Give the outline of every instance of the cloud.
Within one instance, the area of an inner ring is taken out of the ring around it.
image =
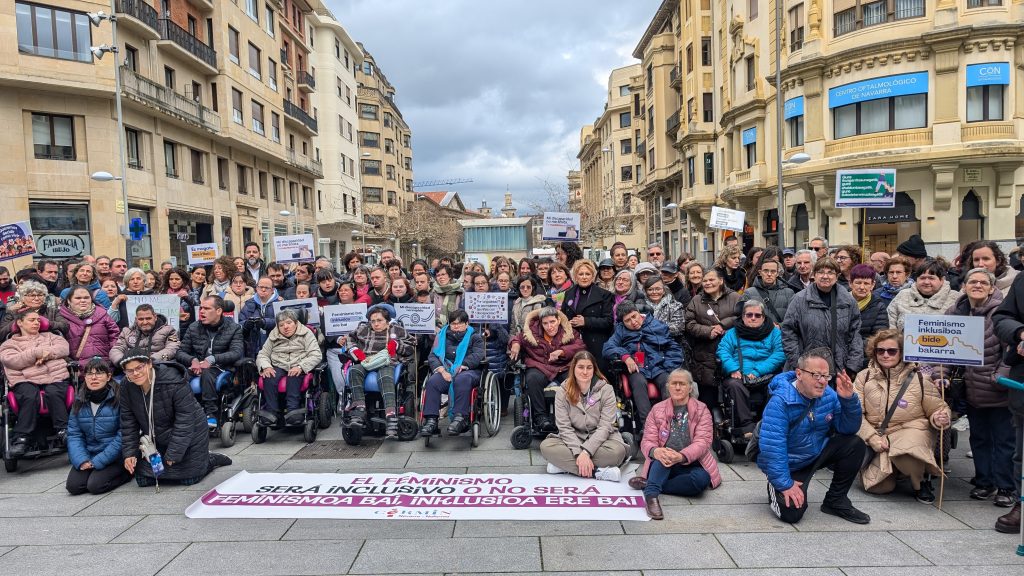
[[[491,207],[500,206],[507,186],[521,210],[543,200],[545,181],[564,187],[567,171],[576,167],[580,128],[600,116],[605,101],[608,76],[612,69],[635,63],[631,53],[661,1],[657,0],[518,0],[359,0],[344,2],[328,0],[328,6],[354,39],[363,43],[396,89],[396,101],[413,133],[413,164],[415,179],[472,178],[474,183],[455,186],[468,207],[478,207],[484,199]]]

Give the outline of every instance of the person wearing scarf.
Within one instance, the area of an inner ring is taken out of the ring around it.
[[[201,294],[201,298],[213,295],[219,296],[223,299],[230,290],[231,279],[236,270],[234,262],[232,258],[227,256],[221,256],[212,264],[211,275],[212,280],[207,283]]]
[[[887,310],[888,302],[877,296],[873,293],[875,286],[875,273],[873,267],[867,264],[859,264],[850,268],[850,291],[859,308],[861,316],[861,322],[860,333],[865,342],[872,336],[882,330],[888,328],[888,319]]]
[[[453,413],[447,431],[448,435],[460,435],[469,429],[470,403],[471,390],[480,378],[482,369],[485,364],[485,344],[479,333],[469,326],[469,317],[465,311],[457,309],[450,313],[448,324],[442,327],[435,340],[428,361],[431,374],[426,383],[422,412],[425,420],[420,432],[421,436],[428,437],[439,433],[438,423],[442,394],[449,394]]]
[[[540,280],[534,275],[525,275],[519,277],[516,283],[519,296],[515,301],[512,308],[512,315],[511,338],[523,332],[526,316],[533,311],[548,306],[553,306],[553,302],[542,289]]]
[[[611,293],[596,284],[598,272],[593,262],[587,259],[580,259],[575,262],[572,276],[576,283],[566,291],[566,297],[561,310],[569,320],[570,325],[578,331],[587,349],[598,360],[598,368],[605,372],[607,367],[603,361],[602,351],[604,342],[611,337],[614,327],[612,312],[613,306],[613,298]]]
[[[441,328],[450,322],[450,315],[461,307],[463,288],[461,283],[453,277],[451,268],[445,265],[440,265],[435,273],[435,281],[432,288],[432,299],[436,313],[436,325]]]
[[[66,482],[66,489],[71,495],[107,493],[130,480],[131,476],[124,467],[124,459],[121,452],[120,408],[117,387],[112,378],[113,368],[105,358],[92,358],[83,368],[84,382],[69,413],[67,434],[68,454],[71,466]]]
[[[96,356],[107,358],[120,333],[120,329],[103,308],[96,306],[88,288],[84,286],[75,286],[71,288],[65,303],[60,308],[60,315],[68,324],[68,339],[71,358],[75,360],[87,359]]]
[[[110,306],[107,311],[110,316],[122,330],[130,325],[127,310],[127,297],[133,295],[148,295],[154,293],[150,290],[145,290],[145,273],[139,268],[130,268],[126,272],[124,277],[125,287],[112,301]]]
[[[910,276],[911,264],[904,256],[897,256],[890,259],[886,264],[883,270],[885,280],[880,287],[875,290],[874,296],[884,301],[886,306],[902,291],[910,288],[914,285],[914,281]]]
[[[617,310],[620,303],[627,300],[631,301],[635,300],[636,284],[635,276],[632,270],[627,267],[617,272],[613,280],[613,307],[612,318],[617,318]]]
[[[717,347],[717,355],[726,378],[723,383],[734,400],[737,426],[746,439],[753,433],[754,417],[750,407],[750,383],[763,380],[763,385],[767,385],[769,377],[781,372],[785,360],[781,329],[767,319],[764,302],[753,299],[742,302],[741,320],[724,334]]]
[[[559,263],[555,263],[551,265],[549,273],[550,287],[548,291],[549,295],[555,304],[556,309],[561,310],[566,298],[566,294],[573,285],[570,276],[569,269]]]

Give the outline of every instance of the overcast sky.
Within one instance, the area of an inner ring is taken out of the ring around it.
[[[567,170],[576,169],[580,127],[595,120],[603,110],[608,76],[611,69],[635,63],[631,54],[661,1],[651,0],[325,0],[353,38],[363,43],[396,89],[396,101],[413,134],[414,180],[470,178],[475,182],[454,186],[469,208],[477,208],[484,199],[493,209],[501,206],[507,184],[520,211],[544,198],[543,181],[549,181],[565,190]]]

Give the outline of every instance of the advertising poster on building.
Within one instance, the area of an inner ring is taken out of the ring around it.
[[[275,260],[280,263],[305,262],[314,260],[315,248],[312,234],[302,234],[300,235],[278,236],[273,238]]]
[[[167,295],[128,295],[125,301],[129,324],[134,324],[136,309],[143,304],[150,304],[154,309],[157,315],[163,315],[167,321],[175,330],[180,332],[180,317],[179,319],[181,301],[180,297],[175,294]]]
[[[187,245],[188,263],[191,266],[205,265],[212,264],[219,256],[219,251],[216,243],[205,243],[203,244]]]
[[[543,221],[542,236],[542,240],[559,241],[579,241],[580,237],[581,223],[581,217],[579,213],[567,213],[545,212]]]
[[[433,304],[409,303],[395,303],[396,320],[402,324],[410,333],[425,334],[435,334],[435,320],[436,310]]]
[[[366,316],[367,306],[364,302],[357,304],[342,304],[327,306],[323,308],[324,321],[324,331],[327,336],[334,336],[347,335],[353,332],[357,327],[359,323],[367,320]]]
[[[896,187],[896,169],[855,169],[853,170],[836,170],[836,194],[835,207],[840,208],[891,208],[895,207]]]
[[[36,253],[36,246],[29,222],[25,221],[0,225],[0,261],[9,260],[25,256],[30,256]]]
[[[711,228],[736,231],[742,233],[744,228],[745,212],[716,206],[712,206],[711,216],[708,225]]]
[[[984,362],[984,331],[985,317],[929,315],[919,315],[911,314],[906,317],[904,328],[904,360],[910,362],[934,363],[969,366],[981,366]]]
[[[465,309],[469,317],[470,323],[493,323],[506,324],[508,320],[508,292],[469,292],[464,294]]]
[[[317,298],[309,298],[307,299],[299,299],[276,301],[272,304],[275,317],[281,310],[290,309],[294,309],[297,311],[305,311],[306,319],[306,324],[320,326],[320,317]]]

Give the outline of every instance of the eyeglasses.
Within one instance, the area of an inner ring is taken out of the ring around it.
[[[900,351],[899,348],[879,348],[881,347],[875,349],[875,354],[879,356],[898,356]]]
[[[660,256],[663,254],[660,252],[648,252],[648,256]]]
[[[838,255],[834,257],[835,260],[842,261],[850,260],[852,258],[849,256],[840,256]]]
[[[814,273],[817,274],[833,277],[837,276],[837,274],[834,270],[828,269],[823,269],[816,272]]]
[[[970,280],[965,283],[971,286],[989,286],[992,284],[987,280]]]
[[[809,375],[814,379],[820,382],[826,382],[832,378],[832,374],[828,373],[820,373],[808,371],[802,371]]]
[[[750,318],[755,319],[763,318],[765,316],[761,313],[758,313],[753,312],[749,313],[744,313],[744,317],[746,318]]]
[[[810,246],[809,249],[817,251],[825,250],[826,249],[824,246],[820,246],[816,247]]]
[[[777,270],[763,269],[760,271],[762,274],[771,275],[778,275],[779,273]]]
[[[144,372],[148,367],[146,363],[141,365],[134,368],[128,368],[126,367],[122,369],[126,374],[139,374]]]
[[[104,372],[88,372],[84,374],[86,378],[92,377],[107,376],[108,376],[108,373]]]

